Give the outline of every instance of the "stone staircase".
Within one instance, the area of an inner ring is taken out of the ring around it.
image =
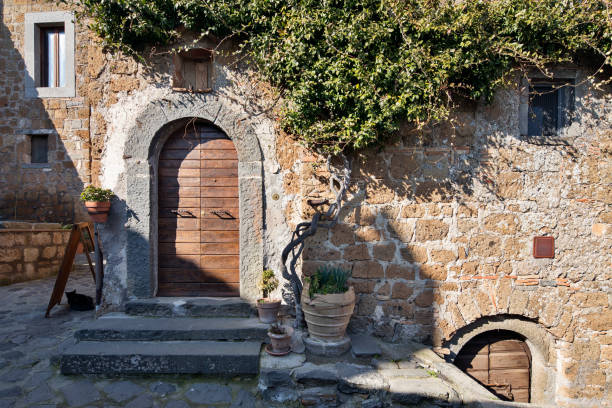
[[[179,373],[233,376],[238,375],[256,375],[259,371],[259,356],[262,343],[266,340],[268,325],[259,322],[249,304],[238,298],[154,298],[127,302],[124,313],[109,313],[92,322],[75,332],[76,343],[65,350],[61,356],[60,365],[62,374],[174,374]]]

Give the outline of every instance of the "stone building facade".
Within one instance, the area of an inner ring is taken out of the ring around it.
[[[589,78],[587,67],[571,67],[562,71],[575,82],[575,121],[553,137],[544,139],[525,136],[525,88],[520,78],[512,88],[500,90],[492,104],[465,104],[448,123],[421,130],[403,129],[396,142],[381,149],[351,155],[351,185],[337,226],[308,239],[300,269],[305,276],[321,265],[337,265],[351,269],[358,300],[350,329],[371,332],[392,341],[416,340],[430,344],[451,362],[470,339],[488,331],[509,330],[524,338],[532,357],[531,401],[570,407],[609,406],[612,399],[612,105],[608,88],[597,90],[598,79]],[[71,222],[84,218],[78,195],[83,185],[91,183],[112,189],[116,195],[109,222],[101,229],[106,258],[105,309],[119,311],[126,299],[156,296],[158,251],[157,186],[159,152],[170,134],[189,125],[196,118],[216,126],[233,141],[237,152],[240,213],[240,295],[252,302],[257,298],[256,280],[263,267],[280,271],[280,255],[296,224],[312,216],[306,199],[331,197],[324,159],[280,131],[275,114],[278,103],[273,91],[258,81],[256,75],[219,51],[211,65],[211,92],[179,92],[172,89],[174,63],[171,49],[153,49],[140,64],[130,57],[105,53],[82,21],[75,21],[75,96],[26,98],[24,33],[28,13],[56,11],[55,3],[7,0],[3,4],[0,65],[0,214],[2,218]],[[49,163],[40,166],[29,162],[29,136],[49,134]],[[533,238],[540,236],[555,237],[554,258],[533,257]],[[280,286],[277,296],[287,296],[287,285]],[[196,46],[209,49],[216,44],[201,42]]]

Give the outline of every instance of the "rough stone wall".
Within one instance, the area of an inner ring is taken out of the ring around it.
[[[77,90],[75,98],[25,98],[24,32],[25,28],[24,17],[26,12],[54,11],[66,9],[66,5],[59,5],[50,1],[19,1],[7,0],[2,3],[2,21],[0,25],[0,142],[0,219],[8,219],[65,222],[69,223],[86,219],[84,208],[77,200],[84,183],[90,182],[90,106],[87,90],[87,49],[89,42],[89,34],[81,25],[76,27],[75,67]],[[49,131],[49,165],[29,164],[30,147],[28,134],[42,130]]]
[[[491,316],[519,317],[538,323],[552,336],[551,355],[545,357],[551,371],[557,368],[557,382],[552,394],[558,404],[566,406],[605,406],[612,398],[612,166],[612,107],[609,93],[596,93],[588,82],[577,89],[578,120],[559,136],[543,142],[520,136],[519,115],[520,92],[516,89],[500,91],[492,105],[468,106],[454,117],[455,122],[418,132],[407,129],[397,144],[353,157],[351,192],[338,224],[332,231],[322,230],[309,241],[303,257],[303,274],[312,274],[319,266],[335,264],[352,270],[352,280],[359,297],[351,325],[354,330],[368,330],[391,340],[414,339],[433,343],[442,354],[453,337]],[[324,166],[313,157],[298,154],[280,160],[285,172],[285,193],[295,197],[285,211],[291,224],[310,215],[304,199],[328,196]],[[555,238],[555,259],[534,259],[532,255],[533,236],[550,235]],[[277,146],[281,158],[286,148],[281,142]]]
[[[61,230],[61,224],[41,223],[5,222],[0,224],[0,285],[6,285],[19,282],[47,277],[56,275],[68,242],[71,230]]]

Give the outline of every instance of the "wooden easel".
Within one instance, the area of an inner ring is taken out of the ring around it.
[[[96,276],[90,255],[95,249],[94,238],[90,225],[86,222],[73,225],[68,243],[59,271],[54,287],[45,316],[48,317],[50,312],[53,307],[61,302],[68,278],[72,268],[79,243],[82,243],[84,252],[88,261],[94,282],[96,282]]]

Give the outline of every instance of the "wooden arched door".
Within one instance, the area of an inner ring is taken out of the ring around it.
[[[471,340],[463,347],[457,356],[455,362],[456,366],[471,376],[502,399],[519,402],[530,402],[530,388],[531,356],[528,346],[520,336],[514,332],[501,330],[482,333]]]
[[[160,155],[158,185],[159,209],[158,235],[159,239],[158,296],[239,296],[239,212],[238,189],[238,163],[236,151],[232,141],[221,131],[210,125],[198,123],[189,125],[175,133],[167,140]]]

